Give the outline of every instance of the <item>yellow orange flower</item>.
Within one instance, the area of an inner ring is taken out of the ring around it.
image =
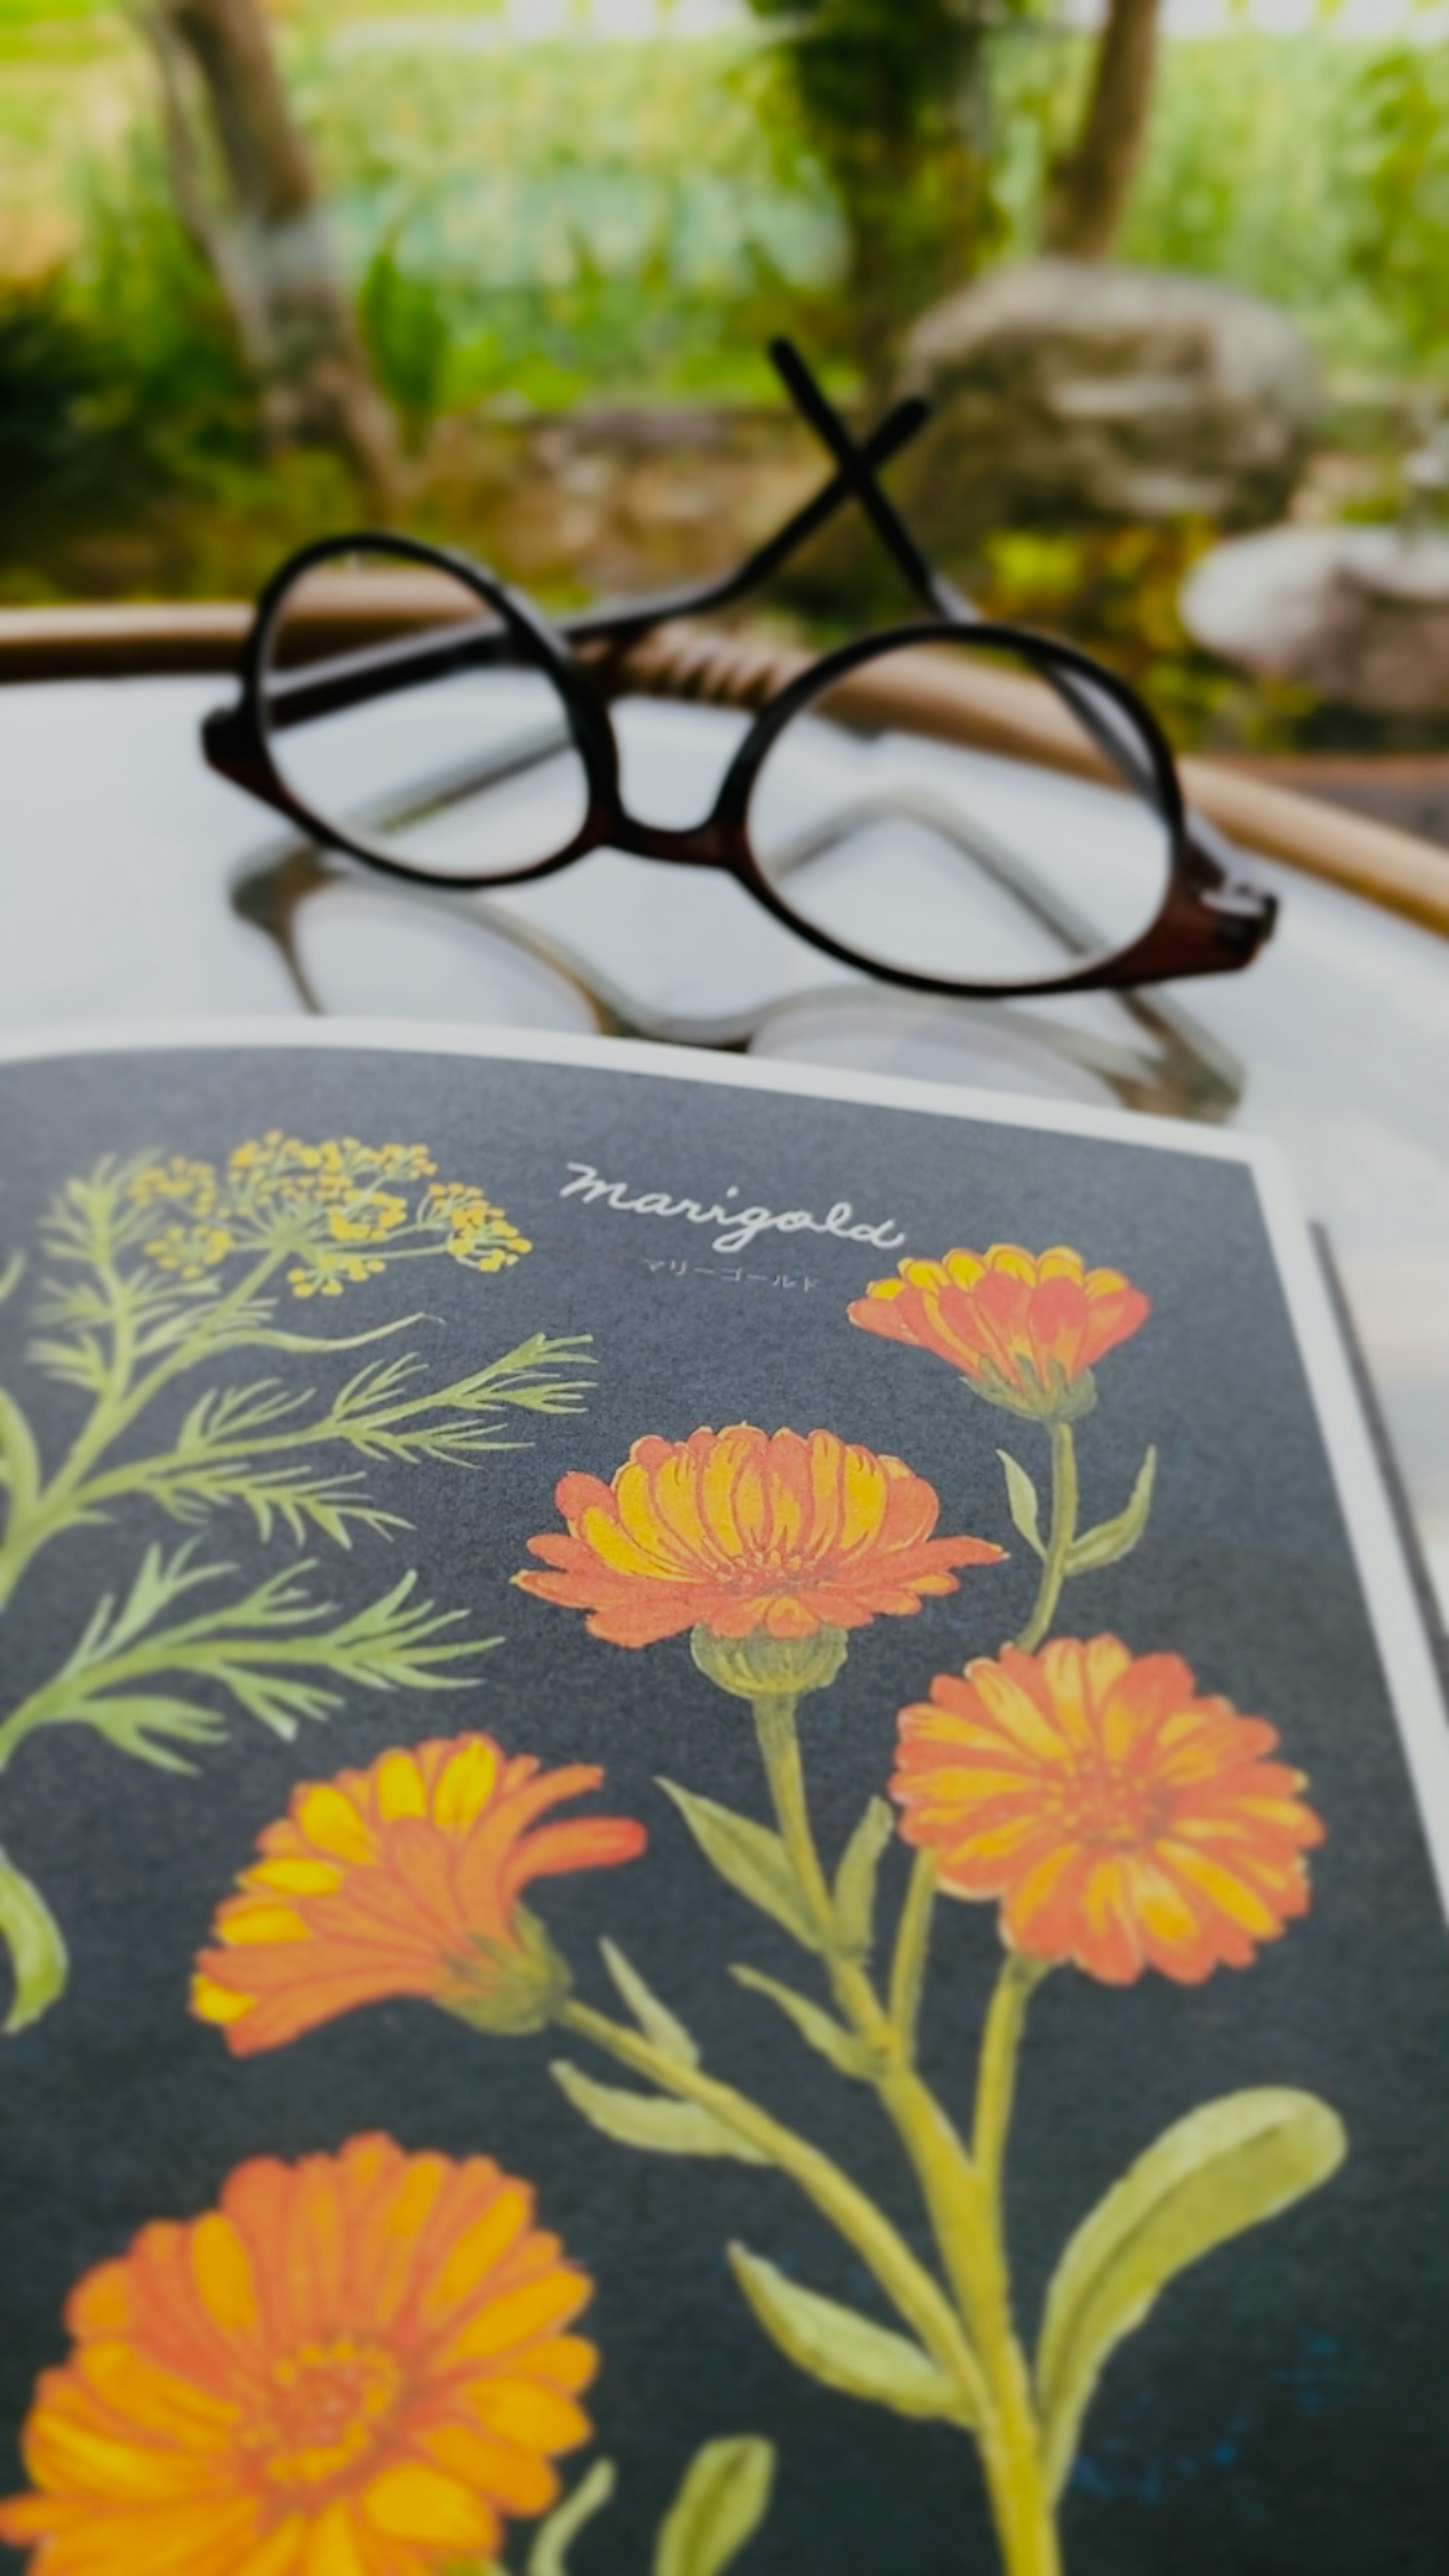
[[[549,1807],[601,1785],[602,1771],[582,1764],[544,1772],[532,1756],[507,1757],[491,1736],[473,1734],[388,1751],[369,1767],[295,1789],[287,1817],[263,1829],[256,1859],[218,1910],[214,1930],[218,1946],[201,1953],[191,2001],[199,2017],[223,2027],[231,2051],[242,2057],[276,2046],[365,2003],[400,1995],[426,1998],[488,2029],[518,2031],[543,2027],[567,1982],[541,1926],[520,1902],[523,1889],[540,1878],[625,1862],[644,1850],[645,1830],[632,1820],[609,1816],[577,1818],[529,1830]]]
[[[766,1433],[738,1424],[718,1433],[702,1428],[680,1443],[653,1436],[638,1440],[610,1484],[582,1472],[563,1477],[555,1496],[569,1534],[540,1534],[528,1543],[553,1571],[520,1573],[515,1582],[545,1600],[588,1612],[591,1633],[636,1648],[697,1626],[721,1638],[804,1639],[823,1629],[852,1630],[879,1616],[915,1613],[922,1597],[956,1589],[954,1568],[998,1561],[1003,1551],[978,1537],[933,1537],[940,1504],[933,1488],[898,1458],[847,1445],[829,1431]]]
[[[259,2157],[231,2173],[216,2208],[189,2222],[158,2221],[142,2229],[126,2254],[85,2274],[68,2300],[69,2360],[40,2378],[22,2442],[30,2492],[0,2502],[0,2539],[34,2549],[33,2576],[421,2576],[493,2558],[505,2516],[538,2516],[558,2493],[552,2457],[588,2439],[592,2428],[575,2400],[597,2368],[594,2346],[563,2331],[592,2295],[588,2277],[564,2259],[558,2238],[533,2228],[533,2191],[486,2158],[405,2153],[384,2135],[368,2135],[293,2166]]]
[[[908,1842],[936,1853],[939,1884],[960,1897],[1002,1899],[1002,1930],[1013,1947],[1046,1960],[1071,1961],[1109,1985],[1132,1984],[1149,1964],[1181,1984],[1201,1983],[1218,1964],[1242,1966],[1310,1903],[1304,1852],[1323,1841],[1324,1826],[1299,1796],[1303,1775],[1267,1758],[1278,1744],[1274,1727],[1217,1696],[1200,1696],[1187,1663],[1171,1653],[1135,1657],[1113,1636],[1086,1641],[1062,1639],[1032,1655],[1012,1648],[933,1681],[930,1700],[901,1712],[898,1768],[892,1784]]]
[[[1150,1302],[1122,1273],[1102,1268],[1088,1270],[1076,1250],[1056,1245],[1036,1257],[1015,1245],[997,1243],[981,1254],[957,1247],[938,1261],[904,1259],[895,1278],[871,1281],[865,1297],[849,1306],[850,1320],[869,1332],[933,1352],[966,1377],[982,1394],[1012,1410],[1037,1416],[1085,1410],[1091,1399],[1090,1371],[1105,1354],[1137,1331],[1150,1313]]]

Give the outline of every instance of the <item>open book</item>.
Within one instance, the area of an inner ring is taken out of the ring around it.
[[[1441,2576],[1449,2399],[1449,1738],[1412,1592],[1315,1262],[1270,1155],[1212,1132],[618,1047],[331,1026],[116,1035],[0,1061],[0,1464],[4,1477],[0,2121],[0,2565],[70,2576],[1159,2576]]]

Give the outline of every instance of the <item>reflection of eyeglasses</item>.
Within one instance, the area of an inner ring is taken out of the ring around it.
[[[1171,753],[1149,709],[1113,674],[1075,649],[1011,626],[985,624],[921,555],[873,472],[922,425],[924,405],[903,403],[858,447],[788,343],[772,350],[790,394],[837,462],[833,477],[755,553],[722,580],[549,624],[528,601],[463,557],[398,536],[348,536],[303,549],[267,585],[246,647],[240,704],[205,720],[207,760],[325,844],[392,875],[458,891],[536,881],[600,849],[728,873],[789,928],[844,964],[922,991],[968,996],[1077,990],[1228,970],[1248,964],[1272,926],[1273,900],[1239,878],[1230,847],[1185,812]],[[721,736],[718,771],[677,782],[669,815],[646,818],[626,649],[666,618],[732,604],[854,496],[934,616],[857,640],[811,664]],[[1017,715],[1023,734],[1055,736],[1059,763],[1083,776],[1068,829],[1020,764],[945,746],[918,711],[953,660]]]

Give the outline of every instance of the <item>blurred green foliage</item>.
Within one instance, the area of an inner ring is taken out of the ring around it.
[[[1449,350],[1449,46],[1400,46],[1369,63],[1354,90],[1346,169],[1347,247],[1350,266],[1362,289],[1391,321],[1416,360],[1429,366]]]
[[[387,22],[374,43],[365,20],[330,40],[309,39],[292,66],[292,94],[315,142],[348,266],[359,282],[364,322],[384,384],[408,416],[459,409],[504,390],[551,409],[590,394],[770,395],[775,385],[760,353],[768,332],[822,311],[841,264],[841,227],[825,177],[791,117],[773,66],[759,50],[736,42],[559,43],[471,51],[449,31],[478,21],[430,21],[416,54],[396,42],[407,21]]]
[[[1175,41],[1165,49],[1147,143],[1116,252],[1125,260],[1217,278],[1277,303],[1293,315],[1331,367],[1411,373],[1434,360],[1449,316],[1449,43],[1381,49],[1320,34],[1286,38],[1247,32],[1213,41]],[[1046,161],[1064,140],[1074,117],[1086,62],[1077,40],[1040,35],[999,47],[994,56],[1000,194],[1016,245],[1029,237]]]
[[[991,37],[1033,8],[1034,0],[816,0],[749,0],[754,13],[769,31],[799,127],[814,148],[841,212],[848,252],[844,285],[859,372],[878,392],[885,389],[902,323],[975,271],[1004,232],[992,185],[988,56]]]
[[[522,402],[550,412],[584,400],[769,402],[778,390],[761,352],[772,330],[795,329],[848,394],[873,355],[849,308],[862,292],[862,243],[878,244],[892,324],[958,281],[972,260],[1030,249],[1045,166],[1074,124],[1091,55],[1037,0],[750,0],[755,21],[731,36],[672,38],[663,6],[653,37],[618,43],[590,35],[586,0],[570,39],[510,46],[485,10],[409,0],[293,0],[276,24],[291,93],[314,150],[375,369],[421,460],[438,421]],[[138,588],[234,592],[251,587],[282,547],[353,516],[356,498],[336,458],[262,451],[254,396],[213,284],[172,210],[143,56],[111,0],[0,0],[0,596]],[[1148,143],[1119,248],[1123,257],[1223,278],[1285,305],[1336,370],[1408,380],[1436,403],[1449,325],[1449,44],[1369,45],[1250,34],[1167,46]],[[983,574],[994,607],[1095,641],[1151,688],[1183,736],[1247,723],[1175,627],[1175,586],[1205,531],[1176,529],[1069,539],[1002,537]]]

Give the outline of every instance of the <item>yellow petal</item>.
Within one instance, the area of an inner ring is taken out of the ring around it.
[[[544,2331],[555,2320],[573,2312],[581,2302],[582,2285],[578,2276],[558,2269],[489,2303],[450,2343],[446,2357],[447,2367],[463,2359],[483,2359],[515,2349]]]
[[[155,2365],[129,2342],[118,2339],[91,2344],[75,2356],[74,2369],[104,2403],[140,2430],[197,2449],[217,2446],[237,2419],[238,2408],[195,2384]]]
[[[407,1817],[423,1817],[427,1811],[427,1796],[420,1770],[412,1756],[400,1749],[387,1753],[377,1767],[375,1778],[375,1791],[379,1813],[388,1822]]]
[[[1037,1264],[1034,1258],[1021,1247],[1013,1244],[997,1244],[989,1247],[985,1256],[986,1265],[993,1271],[1012,1277],[1033,1287],[1037,1281]]]
[[[284,1856],[262,1862],[245,1872],[243,1883],[247,1888],[261,1888],[285,1895],[303,1896],[331,1893],[343,1883],[345,1873],[331,1862],[301,1856],[288,1858]]]
[[[311,1843],[350,1863],[365,1864],[375,1857],[374,1839],[353,1804],[333,1784],[312,1785],[301,1794],[294,1812],[297,1825]]]
[[[881,1461],[869,1450],[852,1446],[844,1454],[843,1497],[844,1508],[838,1544],[842,1551],[850,1551],[879,1530],[885,1513],[887,1498],[887,1476]]]
[[[190,2003],[196,2017],[214,2025],[225,2026],[239,2020],[254,2008],[255,1998],[226,1988],[201,1972],[192,1981]]]
[[[521,2379],[501,2379],[486,2383],[473,2383],[470,2391],[480,2422],[493,2434],[535,2452],[556,2452],[587,2440],[590,2428],[587,2418],[571,2400],[555,2390]]]
[[[253,1902],[244,1899],[228,1905],[219,1918],[217,1928],[222,1941],[228,1946],[258,1946],[306,1942],[312,1936],[304,1919],[293,1909],[261,1900]]]
[[[350,2505],[337,2502],[328,2507],[309,2532],[297,2576],[376,2576],[370,2562],[371,2552],[365,2554]]]
[[[428,2286],[423,2309],[430,2320],[443,2316],[478,2287],[531,2220],[533,2195],[524,2187],[514,2183],[503,2190],[474,2225],[461,2236]]]
[[[433,1812],[436,1822],[445,1829],[459,1830],[472,1823],[490,1802],[499,1774],[499,1755],[494,1745],[477,1738],[454,1754],[441,1772],[433,1793]]]
[[[558,2493],[559,2477],[547,2460],[509,2444],[486,2438],[450,2421],[419,2434],[420,2447],[476,2494],[487,2498],[505,2513],[535,2515],[546,2511]]]
[[[300,2514],[292,2514],[266,2540],[237,2563],[234,2576],[292,2576],[307,2535],[307,2522]]]
[[[237,2230],[221,2212],[211,2211],[202,2216],[191,2230],[191,2266],[197,2289],[216,2323],[228,2331],[252,2329],[258,2320],[251,2261]]]
[[[214,2451],[158,2447],[149,2441],[128,2441],[106,2435],[88,2423],[70,2420],[43,2403],[27,2432],[27,2464],[36,2483],[62,2495],[78,2493],[100,2503],[161,2506],[202,2499],[216,2490],[217,2464]]]
[[[390,2468],[366,2488],[361,2504],[368,2521],[388,2537],[434,2548],[479,2549],[489,2546],[497,2531],[496,2519],[485,2504],[461,2484],[442,2471],[415,2462]]]

